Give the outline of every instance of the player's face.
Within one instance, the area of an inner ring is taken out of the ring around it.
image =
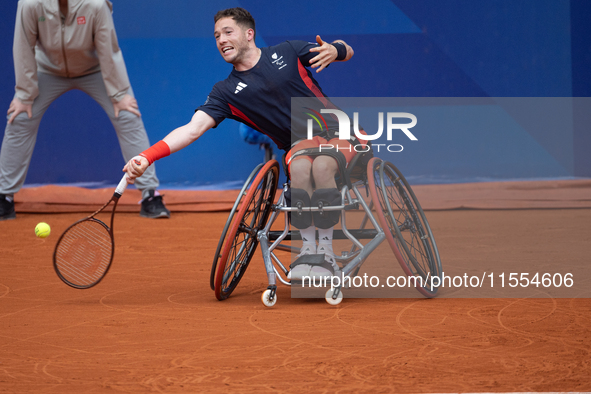
[[[243,30],[233,19],[228,17],[220,19],[215,25],[214,34],[216,40],[216,44],[221,55],[226,62],[234,64],[240,62],[248,50],[249,45],[248,38],[248,30]]]

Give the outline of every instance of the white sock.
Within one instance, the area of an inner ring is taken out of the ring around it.
[[[327,244],[332,245],[333,238],[334,226],[327,229],[318,229],[319,240],[319,244]]]
[[[315,235],[316,237],[316,229],[313,225],[305,229],[300,229],[300,233],[302,238],[303,244],[308,245],[312,245],[316,246]]]
[[[333,235],[334,227],[327,229],[318,229],[319,236],[319,240],[317,252],[318,254],[324,253],[330,255],[334,255],[332,241],[333,243]]]

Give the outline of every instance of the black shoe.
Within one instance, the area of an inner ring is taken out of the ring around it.
[[[16,215],[14,207],[14,201],[9,201],[6,197],[5,195],[0,194],[0,221],[4,220],[13,219],[17,216]]]
[[[148,218],[170,218],[170,212],[165,206],[162,200],[162,196],[160,195],[155,196],[155,191],[150,189],[149,193],[149,197],[145,198],[141,203],[141,207],[140,216]]]

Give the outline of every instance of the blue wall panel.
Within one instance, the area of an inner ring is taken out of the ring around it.
[[[150,139],[154,143],[173,129],[189,121],[195,108],[203,103],[214,83],[226,77],[232,69],[218,54],[213,37],[213,16],[218,9],[241,5],[249,9],[257,21],[257,42],[259,46],[272,45],[287,39],[313,40],[318,33],[327,41],[342,37],[355,48],[355,56],[350,62],[333,65],[316,77],[326,93],[335,97],[566,97],[591,95],[591,37],[591,3],[584,0],[495,0],[491,1],[447,0],[300,1],[292,2],[233,0],[205,2],[143,0],[141,7],[132,0],[114,0],[114,19],[130,77]],[[580,103],[574,108],[575,124],[534,130],[519,127],[519,112],[514,112],[516,127],[502,133],[516,143],[508,149],[500,138],[493,138],[484,130],[469,136],[461,134],[425,135],[419,145],[411,145],[401,154],[390,154],[389,159],[400,164],[413,179],[435,182],[586,176],[591,176],[591,162],[586,151],[591,138],[585,123],[586,105]],[[43,119],[27,183],[115,183],[124,164],[114,132],[107,117],[93,101],[80,92],[69,92],[55,102]],[[216,129],[209,131],[195,144],[157,163],[159,177],[166,186],[193,187],[239,183],[264,156],[258,147],[245,144],[238,135],[238,123],[226,120]],[[17,1],[8,1],[3,4],[0,28],[0,70],[5,77],[0,80],[0,105],[7,109],[13,94],[12,39]]]
[[[540,97],[571,96],[570,4],[569,0],[505,0],[483,1],[447,0],[443,2],[438,0],[394,0],[424,31],[437,47],[478,83],[489,96]]]

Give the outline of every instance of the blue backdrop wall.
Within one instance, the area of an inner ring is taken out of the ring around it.
[[[356,50],[352,61],[331,66],[317,77],[325,92],[336,97],[591,97],[591,2],[584,0],[503,0],[485,1],[463,0],[425,0],[313,1],[285,2],[253,0],[224,0],[207,2],[187,0],[142,0],[140,9],[136,0],[113,0],[115,24],[132,84],[152,143],[156,142],[173,129],[188,122],[195,108],[204,102],[214,83],[226,77],[231,69],[217,52],[213,35],[213,16],[217,10],[237,6],[247,8],[257,20],[257,45],[272,45],[287,39],[314,40],[316,33],[329,41],[342,37]],[[509,151],[503,148],[506,142],[491,140],[484,146],[478,145],[478,129],[474,139],[457,144],[461,136],[453,134],[387,157],[413,178],[437,182],[591,176],[591,134],[586,122],[576,122],[565,129],[516,131],[520,146]],[[26,184],[61,183],[114,184],[124,164],[112,126],[99,106],[81,92],[73,91],[64,95],[51,106],[42,122]],[[157,163],[157,173],[166,187],[226,187],[244,179],[264,156],[257,146],[244,144],[238,133],[238,123],[228,120],[189,147]],[[12,59],[12,43],[17,1],[3,0],[0,29],[0,105],[7,109],[14,91],[14,73]],[[573,107],[574,119],[583,119],[590,108],[579,105]],[[423,134],[420,141],[429,141],[430,136]],[[447,150],[453,159],[441,153]]]

